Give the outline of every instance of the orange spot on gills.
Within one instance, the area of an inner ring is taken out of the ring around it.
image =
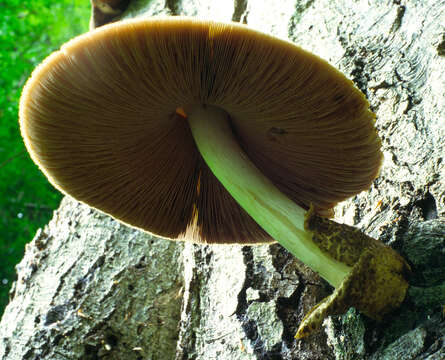
[[[176,114],[177,114],[182,117],[185,118],[187,118],[187,114],[186,114],[184,109],[182,107],[178,107],[177,109],[176,107]]]

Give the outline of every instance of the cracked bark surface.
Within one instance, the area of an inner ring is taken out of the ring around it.
[[[236,20],[263,31],[290,40],[328,60],[352,79],[367,96],[377,116],[377,127],[382,138],[385,160],[381,174],[370,189],[337,207],[337,218],[396,248],[410,263],[414,270],[407,299],[401,308],[378,324],[351,309],[346,315],[327,319],[323,333],[298,341],[292,339],[298,323],[311,307],[330,292],[327,285],[278,245],[250,247],[232,246],[202,246],[170,242],[131,229],[66,197],[49,225],[35,235],[17,269],[18,279],[11,292],[11,299],[0,324],[0,359],[296,359],[420,359],[437,360],[445,358],[445,324],[442,313],[445,300],[445,56],[445,2],[435,0],[375,1],[370,5],[364,2],[318,0],[282,1],[237,0],[224,2],[213,0],[130,1],[123,17],[181,14],[225,21]]]

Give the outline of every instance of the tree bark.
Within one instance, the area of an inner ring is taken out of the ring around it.
[[[0,359],[219,359],[418,359],[439,360],[445,358],[445,197],[445,3],[441,0],[384,0],[370,2],[343,0],[287,0],[279,2],[268,0],[201,1],[195,0],[131,1],[121,17],[181,14],[225,21],[240,21],[260,30],[289,40],[321,56],[344,72],[366,94],[377,117],[376,125],[383,142],[385,160],[380,176],[369,190],[339,205],[336,210],[338,220],[356,226],[397,249],[411,264],[413,273],[407,298],[402,307],[378,323],[351,309],[346,315],[328,318],[322,333],[297,341],[293,337],[299,322],[309,309],[330,292],[328,285],[278,245],[249,247],[235,246],[203,246],[162,240],[128,227],[66,196],[50,223],[36,234],[17,269],[18,278],[11,292],[11,299],[0,324]]]

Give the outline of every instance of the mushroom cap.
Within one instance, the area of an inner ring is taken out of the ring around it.
[[[61,191],[125,223],[161,237],[211,243],[261,243],[273,241],[235,201],[210,171],[197,150],[186,119],[176,114],[176,109],[184,105],[207,104],[220,107],[229,114],[234,134],[250,159],[284,194],[304,208],[312,204],[321,213],[330,211],[335,204],[368,188],[378,173],[382,158],[380,140],[374,127],[375,118],[363,94],[342,74],[323,60],[289,42],[277,39],[236,23],[221,23],[178,17],[137,19],[107,25],[69,41],[37,67],[24,88],[20,104],[21,131],[28,151],[52,184]]]

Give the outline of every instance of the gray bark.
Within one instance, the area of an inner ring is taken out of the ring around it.
[[[278,245],[250,247],[234,246],[203,246],[166,241],[131,229],[66,197],[48,225],[38,233],[27,247],[24,259],[17,267],[18,279],[11,292],[11,300],[0,323],[0,359],[270,359],[418,359],[439,360],[445,358],[445,323],[443,317],[445,298],[445,50],[445,2],[441,0],[372,1],[328,0],[238,0],[232,1],[194,0],[133,1],[123,17],[180,14],[227,21],[234,19],[271,34],[288,39],[328,60],[352,79],[367,96],[377,116],[377,127],[382,138],[385,159],[381,174],[370,189],[337,206],[337,218],[391,245],[404,255],[413,268],[408,295],[402,307],[378,324],[351,309],[346,315],[328,319],[321,334],[297,341],[292,338],[303,315],[329,292],[327,285]]]

